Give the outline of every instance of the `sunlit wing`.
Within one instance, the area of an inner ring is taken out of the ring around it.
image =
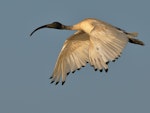
[[[89,51],[88,53],[89,45],[89,36],[85,33],[81,31],[77,31],[76,33],[66,40],[58,57],[57,61],[55,65],[54,71],[51,77],[52,81],[53,82],[51,83],[56,82],[57,85],[60,80],[61,77],[62,81],[62,85],[64,83],[67,75],[71,72],[75,73],[73,72],[78,69],[79,70],[83,65],[83,67],[85,66],[88,61],[89,63]]]
[[[104,27],[101,23],[99,25],[98,21],[96,24],[93,23],[95,27],[93,29],[91,32],[90,37],[90,41],[89,56],[90,64],[94,66],[94,68],[100,70],[101,72],[104,68],[107,73],[108,69],[108,65],[107,65],[109,61],[114,61],[121,55],[122,51],[127,43],[128,41],[128,39],[124,33],[123,33],[124,31],[119,30],[114,27],[106,23]]]

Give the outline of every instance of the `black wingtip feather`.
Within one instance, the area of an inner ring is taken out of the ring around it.
[[[112,60],[112,62],[115,62],[117,60]]]
[[[64,85],[65,81],[64,82],[63,80],[62,85]]]
[[[109,62],[109,61],[107,61],[106,63],[108,66]]]
[[[51,84],[55,82],[53,81],[51,81]]]
[[[98,71],[102,72],[104,70],[102,69]]]
[[[108,72],[108,69],[105,69],[105,72]]]
[[[56,82],[55,85],[56,85],[60,82]]]
[[[53,77],[52,76],[48,79],[52,79]]]
[[[72,71],[72,73],[75,73],[75,71]]]
[[[97,71],[97,69],[94,70]]]
[[[67,74],[67,77],[70,73],[69,71]]]

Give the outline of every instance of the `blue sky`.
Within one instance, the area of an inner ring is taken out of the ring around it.
[[[0,27],[1,31],[0,36],[0,112],[3,113],[78,113],[140,113],[150,113],[150,99],[150,64],[149,60],[150,56],[150,40],[149,35],[150,30],[149,23],[150,17],[149,13],[150,9],[149,7],[150,1],[146,0],[127,0],[123,1],[119,0],[98,0],[84,1],[78,0],[74,1],[66,0],[61,1],[55,0],[43,0],[39,1],[31,0],[15,0],[11,1],[5,0],[1,0],[0,5]],[[67,25],[71,25],[76,23],[87,17],[97,18],[103,20],[130,32],[139,32],[138,38],[145,42],[145,46],[144,47],[136,45],[128,44],[119,60],[114,63],[110,63],[108,73],[95,72],[89,65],[73,74],[69,75],[64,86],[58,85],[50,84],[49,78],[52,73],[57,57],[62,46],[67,37],[74,33],[74,31],[62,31],[50,29],[44,29],[35,33],[32,38],[28,35],[37,27],[55,21],[59,21]]]

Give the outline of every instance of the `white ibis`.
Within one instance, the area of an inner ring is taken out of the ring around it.
[[[92,18],[87,18],[72,26],[67,26],[62,24],[58,22],[54,22],[50,24],[47,24],[36,29],[29,35],[31,36],[36,31],[43,28],[51,28],[63,30],[77,30],[77,32],[76,32],[66,40],[61,50],[57,60],[55,66],[52,76],[50,77],[51,81],[51,83],[55,82],[56,86],[59,82],[61,78],[62,84],[63,85],[64,84],[67,76],[70,72],[74,73],[75,71],[80,69],[82,67],[86,66],[86,62],[87,63],[94,67],[95,71],[99,70],[101,73],[104,69],[107,73],[108,69],[108,64],[110,61],[114,61],[119,58],[124,48],[128,42],[135,44],[141,45],[145,45],[144,44],[143,42],[133,37],[137,37],[138,33],[133,32],[133,33],[126,32],[126,31],[112,25],[100,20]]]

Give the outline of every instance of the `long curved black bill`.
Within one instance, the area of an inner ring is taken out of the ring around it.
[[[32,36],[33,34],[34,33],[38,30],[43,28],[47,28],[47,25],[43,25],[43,26],[37,28],[29,35]]]

